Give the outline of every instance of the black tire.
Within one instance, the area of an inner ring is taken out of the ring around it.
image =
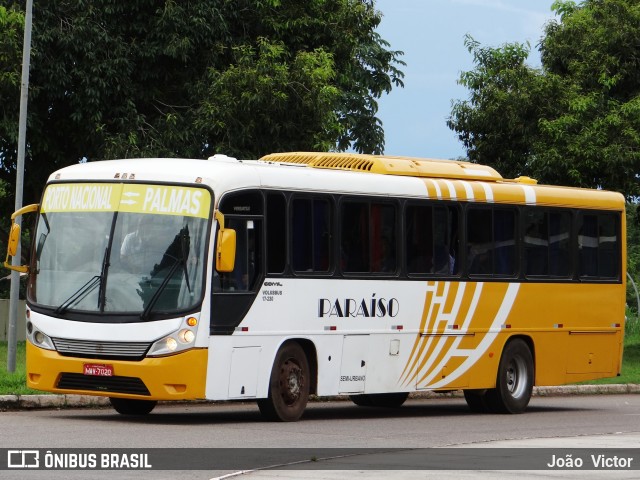
[[[526,342],[520,339],[514,339],[505,345],[499,364],[496,382],[496,388],[487,390],[486,397],[487,404],[491,411],[498,413],[518,414],[524,412],[530,400],[534,382],[534,367],[533,356]]]
[[[157,403],[156,401],[131,399],[117,398],[110,397],[109,399],[112,406],[119,414],[128,415],[145,415],[150,413],[155,407]]]
[[[464,390],[464,397],[471,411],[475,413],[486,413],[490,411],[487,401],[486,395],[487,391],[486,389],[481,389],[479,390]]]
[[[398,408],[403,405],[407,399],[409,394],[406,392],[397,392],[399,393],[369,394],[350,395],[351,401],[358,406],[371,407]]]
[[[310,387],[310,371],[307,358],[302,348],[298,343],[291,342],[282,346],[276,356],[272,369],[269,385],[268,399],[259,399],[257,403],[261,413],[267,420],[287,422],[296,421],[301,417],[308,402]]]

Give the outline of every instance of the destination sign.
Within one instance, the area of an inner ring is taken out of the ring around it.
[[[45,191],[41,208],[41,212],[85,212],[118,211],[125,212],[188,216],[207,218],[209,214],[211,199],[209,191],[204,189],[181,186],[134,184],[106,184],[79,183],[75,184],[57,184],[49,185]]]

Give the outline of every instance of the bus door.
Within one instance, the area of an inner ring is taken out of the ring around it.
[[[213,283],[211,323],[211,334],[231,334],[240,323],[252,305],[259,291],[263,278],[262,245],[262,197],[259,191],[244,192],[229,194],[222,198],[220,204],[220,210],[224,215],[225,228],[233,229],[236,233],[236,251],[234,267],[231,272],[218,272],[213,268]]]

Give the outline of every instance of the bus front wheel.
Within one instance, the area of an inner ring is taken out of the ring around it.
[[[268,398],[258,400],[258,406],[262,415],[268,420],[288,422],[298,420],[302,415],[307,404],[310,390],[310,370],[307,358],[301,346],[297,343],[291,342],[281,347],[276,356],[272,369],[269,385]]]
[[[156,401],[118,398],[110,397],[109,399],[112,406],[119,414],[128,415],[145,415],[150,413],[155,407],[157,403]]]
[[[498,413],[507,413],[516,414],[524,412],[531,398],[534,380],[534,365],[532,353],[526,342],[521,339],[514,339],[505,346],[499,364],[496,382],[496,388],[487,390],[484,400],[491,411]]]

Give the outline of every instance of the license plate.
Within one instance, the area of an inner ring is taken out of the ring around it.
[[[112,365],[104,364],[84,364],[84,372],[83,370],[84,375],[95,376],[113,376],[114,370]]]

